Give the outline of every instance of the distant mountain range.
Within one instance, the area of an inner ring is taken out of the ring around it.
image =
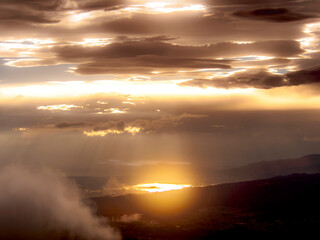
[[[320,172],[320,154],[313,154],[294,159],[284,159],[269,161],[264,161],[251,164],[236,168],[214,171],[210,180],[214,183],[237,182],[251,180],[268,178],[281,175],[288,175],[296,173],[316,173]]]
[[[298,173],[320,173],[320,154],[313,154],[311,155],[307,155],[299,158],[291,159],[284,159],[269,161],[263,161],[250,164],[240,167],[220,170],[200,169],[195,169],[205,177],[200,182],[208,185],[213,184],[229,183],[269,178],[282,175],[283,176]],[[78,177],[69,177],[74,180],[83,190],[96,191],[106,186],[106,184],[110,178],[106,177],[76,176]],[[130,175],[127,178],[123,177],[115,177],[120,182],[126,184],[130,184]],[[147,170],[142,167],[131,167],[134,168],[140,168],[139,171]],[[155,164],[153,168],[158,167]]]

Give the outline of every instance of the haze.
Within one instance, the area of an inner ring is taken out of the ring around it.
[[[257,161],[304,156],[319,150],[320,133],[319,122],[320,114],[319,79],[320,67],[319,43],[319,1],[272,0],[264,1],[237,0],[227,1],[214,0],[166,1],[121,0],[103,1],[71,0],[27,1],[0,1],[0,53],[1,59],[0,74],[0,164],[16,162],[27,164],[42,164],[60,169],[70,176],[99,176],[108,177],[129,176],[137,182],[144,182],[151,179],[155,182],[191,183],[204,173],[203,169],[217,169],[234,167]]]

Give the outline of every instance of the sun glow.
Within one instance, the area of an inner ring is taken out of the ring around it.
[[[33,97],[42,97],[46,98],[55,97],[70,97],[87,95],[101,93],[110,93],[129,94],[133,96],[170,96],[168,95],[177,96],[181,96],[196,95],[200,96],[240,94],[251,94],[256,90],[252,88],[244,89],[220,89],[209,87],[204,89],[193,87],[182,87],[177,84],[185,80],[178,80],[170,82],[160,82],[144,81],[132,83],[133,82],[127,81],[99,80],[100,81],[87,82],[79,81],[57,82],[50,82],[43,84],[39,84],[19,86],[4,86],[0,88],[3,97],[14,97],[18,96]]]
[[[185,188],[191,187],[191,185],[187,184],[177,184],[159,183],[148,183],[144,184],[139,184],[134,187],[139,191],[142,191],[151,193],[156,192],[161,192],[175,190],[179,190]]]

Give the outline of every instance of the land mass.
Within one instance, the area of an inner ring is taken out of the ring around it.
[[[96,205],[98,214],[112,219],[111,224],[120,229],[124,239],[236,239],[268,239],[272,238],[293,239],[309,239],[317,235],[320,224],[320,209],[319,205],[320,199],[318,192],[320,188],[320,174],[295,174],[287,176],[280,176],[267,179],[234,183],[221,184],[215,186],[199,187],[159,193],[136,195],[129,195],[114,197],[101,197],[92,199]],[[139,214],[140,218],[130,220],[129,216],[133,216]],[[124,216],[128,217],[129,221],[121,221]]]

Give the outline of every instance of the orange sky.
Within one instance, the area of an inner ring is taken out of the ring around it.
[[[15,161],[40,162],[60,168],[72,175],[108,175],[113,174],[134,175],[137,169],[164,163],[175,166],[187,165],[201,172],[201,169],[237,166],[256,161],[285,157],[293,157],[316,152],[319,147],[320,132],[319,119],[320,97],[319,93],[320,71],[319,36],[320,24],[319,15],[320,3],[316,1],[270,0],[263,1],[245,0],[192,0],[188,1],[100,0],[65,0],[31,1],[12,0],[0,2],[0,127],[0,162]]]

